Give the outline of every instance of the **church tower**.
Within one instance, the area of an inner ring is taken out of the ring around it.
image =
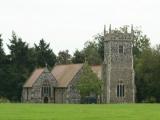
[[[106,31],[106,28],[104,28],[104,53],[103,72],[102,78],[104,83],[103,90],[103,97],[104,103],[134,103],[135,101],[135,87],[134,78],[133,59],[133,55],[132,51],[133,43],[133,39],[134,35],[133,26],[131,27],[131,31],[132,32],[128,33],[127,28],[123,31],[125,32],[121,32],[117,30],[111,30],[111,25],[110,25],[108,34]]]

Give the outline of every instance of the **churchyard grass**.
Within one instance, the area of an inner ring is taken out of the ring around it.
[[[160,120],[160,104],[86,104],[36,104],[11,104],[5,103],[7,104],[0,104],[0,120]]]

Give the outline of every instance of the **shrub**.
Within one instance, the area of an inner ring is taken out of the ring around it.
[[[9,103],[10,102],[7,98],[3,97],[0,97],[0,103]]]

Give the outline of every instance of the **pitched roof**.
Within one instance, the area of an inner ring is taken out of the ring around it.
[[[23,87],[32,87],[32,86],[38,78],[42,73],[44,70],[44,68],[40,68],[35,70],[34,71],[27,81],[26,82]]]
[[[91,66],[92,71],[97,75],[100,80],[101,78],[102,70],[102,66],[100,65],[93,65],[95,66]]]
[[[69,83],[79,71],[82,67],[84,65],[82,64],[69,64],[67,65],[57,65],[53,68],[52,73],[53,75],[56,79],[58,83],[58,87],[67,87],[67,86]]]

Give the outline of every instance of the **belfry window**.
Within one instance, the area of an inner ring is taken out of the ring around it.
[[[119,83],[117,86],[117,97],[124,97],[125,89],[125,88],[123,83]]]
[[[119,45],[119,53],[123,53],[124,51],[123,45]]]

